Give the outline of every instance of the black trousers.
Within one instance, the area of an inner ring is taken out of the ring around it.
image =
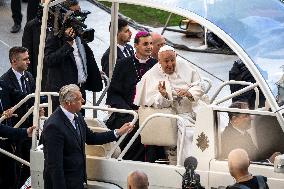
[[[15,189],[16,187],[16,161],[13,159],[1,153],[0,154],[0,188],[11,189]],[[0,148],[1,148],[9,152],[14,154],[14,148],[12,147],[13,145],[10,141],[6,140],[0,140]]]
[[[38,0],[28,0],[27,11],[27,22],[35,18],[37,14],[38,10],[38,8],[40,1]]]
[[[19,189],[24,185],[25,181],[29,178],[30,174],[30,169],[28,166],[24,165],[19,162],[17,162],[16,171],[17,180],[16,184],[16,188]],[[16,154],[26,161],[30,162],[30,152],[32,141],[30,138],[18,142],[16,148]]]
[[[21,0],[11,0],[11,5],[12,17],[14,21],[14,24],[18,24],[21,25],[22,20],[21,5]]]

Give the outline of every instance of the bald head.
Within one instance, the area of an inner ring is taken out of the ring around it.
[[[147,175],[144,172],[140,171],[135,171],[131,173],[130,173],[127,178],[127,188],[130,189],[148,189],[149,184]]]
[[[235,149],[230,152],[228,156],[228,162],[229,170],[231,175],[236,178],[237,177],[248,174],[248,168],[250,164],[250,161],[248,155],[246,151],[242,149]]]
[[[153,44],[152,57],[156,59],[158,59],[158,53],[160,48],[165,45],[165,38],[161,35],[157,33],[153,32],[151,32],[151,35]]]

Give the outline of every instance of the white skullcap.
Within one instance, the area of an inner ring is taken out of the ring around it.
[[[165,51],[171,51],[176,52],[173,47],[166,45],[165,45],[161,47],[158,53],[158,54]]]

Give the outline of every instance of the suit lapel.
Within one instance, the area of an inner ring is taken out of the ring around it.
[[[61,109],[62,108],[59,108],[63,118],[64,123],[76,139],[77,142],[80,148],[82,148],[81,141],[83,139],[80,140],[78,135],[75,129],[70,121],[66,116]]]
[[[127,49],[130,54],[130,56],[134,55],[134,51],[131,45],[127,44],[126,43],[125,48],[127,48]]]
[[[120,59],[125,58],[125,57],[123,53],[119,47],[117,47],[117,59]]]
[[[16,89],[20,91],[22,94],[22,90],[17,79],[15,74],[14,73],[11,68],[10,68],[8,72],[10,79],[12,82],[12,83]]]

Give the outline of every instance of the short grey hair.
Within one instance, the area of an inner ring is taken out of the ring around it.
[[[75,100],[76,96],[75,97],[74,92],[80,91],[80,89],[77,85],[73,84],[68,84],[70,85],[66,85],[61,88],[59,92],[59,99],[60,105],[62,105],[67,102],[71,102]]]

